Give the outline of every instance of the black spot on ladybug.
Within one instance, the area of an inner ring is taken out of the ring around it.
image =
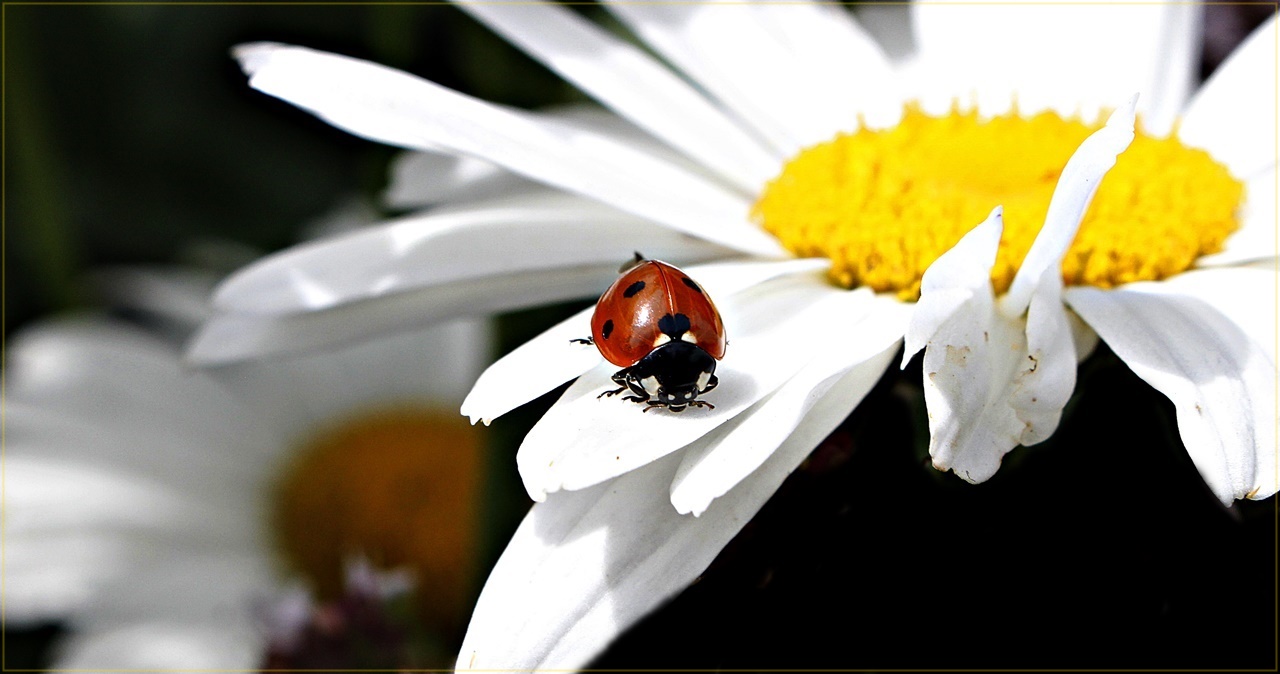
[[[703,290],[691,279],[685,275],[682,279],[684,284],[696,292],[702,294]]]
[[[691,327],[690,321],[687,316],[681,313],[673,314],[666,314],[658,320],[658,326],[660,331],[668,336],[673,340],[679,340]]]
[[[643,280],[635,282],[626,288],[623,294],[625,298],[630,298],[634,296],[642,290],[643,290],[646,284]]]
[[[601,334],[604,339],[608,339],[613,331],[614,325],[612,320],[606,320],[601,329]]]

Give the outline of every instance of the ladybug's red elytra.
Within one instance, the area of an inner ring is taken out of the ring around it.
[[[717,386],[716,361],[723,358],[727,343],[725,331],[719,312],[701,287],[680,269],[664,262],[646,259],[636,252],[635,259],[621,270],[621,275],[601,296],[592,315],[592,338],[574,341],[594,344],[608,361],[623,368],[611,377],[619,388],[602,393],[597,397],[611,396],[630,390],[624,399],[646,405],[643,411],[659,407],[682,413],[688,406],[714,408],[711,404],[696,398]]]

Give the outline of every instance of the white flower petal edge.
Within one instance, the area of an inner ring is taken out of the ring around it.
[[[428,81],[377,64],[300,47],[269,43],[253,43],[236,47],[234,53],[256,89],[298,105],[338,127],[369,139],[412,149],[449,152],[483,158],[540,182],[607,203],[628,212],[746,253],[779,256],[784,254],[776,241],[747,221],[745,197],[602,132],[568,121],[502,108],[454,92]]]
[[[954,1],[911,3],[922,72],[926,109],[944,111],[953,99],[974,100],[984,115],[1008,111],[1015,95],[1020,109],[1028,113],[1050,108],[1064,115],[1082,114],[1086,119],[1136,90],[1144,93],[1142,114],[1166,129],[1184,104],[1195,64],[1190,16],[1201,10],[1194,5],[1172,4],[1137,5],[1118,2],[1002,2],[979,4]],[[1080,49],[1081,35],[1088,35],[1089,49]]]
[[[692,583],[773,494],[786,476],[822,441],[839,416],[866,393],[862,386],[884,371],[896,351],[896,345],[851,370],[811,410],[808,417],[761,466],[696,518],[675,513],[665,495],[680,462],[677,456],[665,457],[610,481],[582,491],[556,493],[534,506],[506,548],[482,590],[456,665],[458,671],[493,669],[518,670],[582,668],[628,627]]]
[[[410,290],[530,272],[554,272],[577,267],[617,264],[636,249],[684,262],[728,255],[734,252],[585,199],[544,189],[534,193],[440,207],[428,213],[401,218],[336,237],[305,243],[262,259],[231,275],[215,289],[214,305],[222,311],[256,314],[303,313]]]
[[[491,277],[397,293],[372,301],[354,302],[328,309],[298,314],[278,315],[222,314],[207,322],[185,348],[185,360],[189,365],[201,367],[222,366],[245,360],[288,355],[348,345],[389,333],[420,327],[457,317],[508,310],[586,296],[616,275],[616,263]]]
[[[490,199],[505,194],[513,194],[543,188],[539,184],[525,179],[490,162],[478,158],[423,151],[405,151],[391,162],[387,187],[382,196],[382,203],[391,209],[413,209],[443,203],[451,203]]]
[[[607,362],[581,376],[528,433],[517,454],[517,464],[528,492],[535,501],[542,501],[550,491],[582,489],[630,471],[689,444],[762,399],[794,375],[826,344],[846,336],[824,332],[827,308],[845,292],[832,287],[818,274],[790,276],[762,284],[717,302],[729,332],[729,348],[716,370],[721,383],[709,400],[716,409],[694,408],[684,412],[645,414],[639,405],[616,398],[597,398],[603,392],[614,387],[609,377],[619,368]],[[796,348],[797,335],[805,335],[810,348]]]
[[[567,9],[549,3],[457,2],[460,7],[590,95],[730,181],[748,195],[776,173],[779,160],[684,81],[635,46],[623,42]]]
[[[883,369],[864,369],[864,378],[843,384],[843,391],[853,387],[858,393],[847,398],[847,406],[830,406],[830,417],[816,418],[812,411],[842,379],[848,372],[873,359],[880,359],[889,347],[897,348],[912,313],[912,307],[891,297],[873,296],[868,289],[848,293],[834,306],[824,330],[848,336],[848,342],[831,344],[798,374],[744,413],[713,430],[684,449],[682,461],[671,487],[671,500],[678,513],[700,516],[715,498],[722,496],[760,466],[792,433],[800,423],[820,425],[828,433],[841,423],[883,374]]]
[[[1276,164],[1277,128],[1280,113],[1277,109],[1277,34],[1280,30],[1277,15],[1258,27],[1228,58],[1201,88],[1187,107],[1178,129],[1178,136],[1185,144],[1206,149],[1216,160],[1225,164],[1237,178],[1247,179]]]
[[[758,8],[747,4],[695,3],[654,4],[611,1],[606,3],[609,10],[643,41],[696,82],[763,137],[780,157],[790,156],[806,145],[828,139],[837,129],[830,128],[829,110],[840,105],[840,97],[830,93],[840,87],[829,80],[820,87],[794,70],[777,65],[796,61],[793,52],[763,20]],[[836,128],[847,128],[848,120]]]
[[[1277,270],[1274,264],[1270,268],[1248,267],[1194,270],[1163,280],[1159,288],[1173,294],[1198,298],[1213,307],[1237,325],[1272,361],[1280,363],[1278,357],[1277,312],[1280,305]]]
[[[570,340],[590,337],[590,317],[595,307],[591,307],[565,320],[502,357],[483,372],[462,404],[461,412],[473,422],[489,424],[494,419],[584,373],[602,361],[598,351],[594,346],[574,343]],[[709,295],[719,301],[778,276],[815,271],[826,267],[830,262],[820,259],[781,261],[738,261],[688,266],[684,269],[707,289]]]
[[[1137,375],[1170,399],[1175,406],[1180,434],[1191,458],[1213,493],[1227,506],[1239,498],[1263,499],[1277,493],[1276,458],[1276,364],[1238,325],[1202,299],[1180,294],[1157,283],[1137,283],[1107,291],[1090,288],[1071,288],[1066,293],[1066,301]],[[1135,494],[1146,490],[1145,485],[1134,485]]]

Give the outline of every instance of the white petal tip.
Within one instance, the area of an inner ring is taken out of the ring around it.
[[[254,42],[237,45],[230,50],[233,58],[238,61],[245,74],[252,76],[257,72],[272,53],[286,47],[286,45],[270,42]]]
[[[682,498],[673,493],[671,503],[677,514],[684,516],[691,515],[696,518],[701,516],[708,509],[711,500],[693,502],[693,500],[686,497]]]
[[[1139,93],[1134,93],[1126,102],[1124,105],[1111,114],[1107,122],[1107,126],[1117,125],[1126,127],[1132,129],[1136,123],[1136,108],[1139,96]]]

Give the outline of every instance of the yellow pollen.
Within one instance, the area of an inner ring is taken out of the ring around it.
[[[432,627],[452,632],[464,623],[477,547],[480,439],[477,431],[456,414],[409,406],[360,415],[322,430],[300,449],[277,486],[274,525],[287,562],[311,582],[314,590],[322,601],[342,595],[345,561],[363,555],[376,569],[409,569],[420,599],[418,614]]]
[[[920,279],[930,264],[1002,204],[1005,226],[991,278],[997,293],[1006,290],[1040,229],[1063,167],[1085,138],[1101,126],[1047,112],[1025,118],[1014,112],[982,121],[974,110],[931,117],[909,104],[899,125],[889,130],[860,130],[800,151],[765,188],[751,216],[795,255],[830,257],[832,282],[845,287],[867,286],[911,301],[919,297]],[[1062,263],[1064,284],[1108,287],[1139,280],[1158,280],[1188,269],[1198,257],[1219,251],[1226,237],[1238,227],[1237,211],[1243,197],[1243,185],[1204,151],[1185,147],[1174,137],[1157,139],[1139,130],[1134,141],[1103,180]]]

